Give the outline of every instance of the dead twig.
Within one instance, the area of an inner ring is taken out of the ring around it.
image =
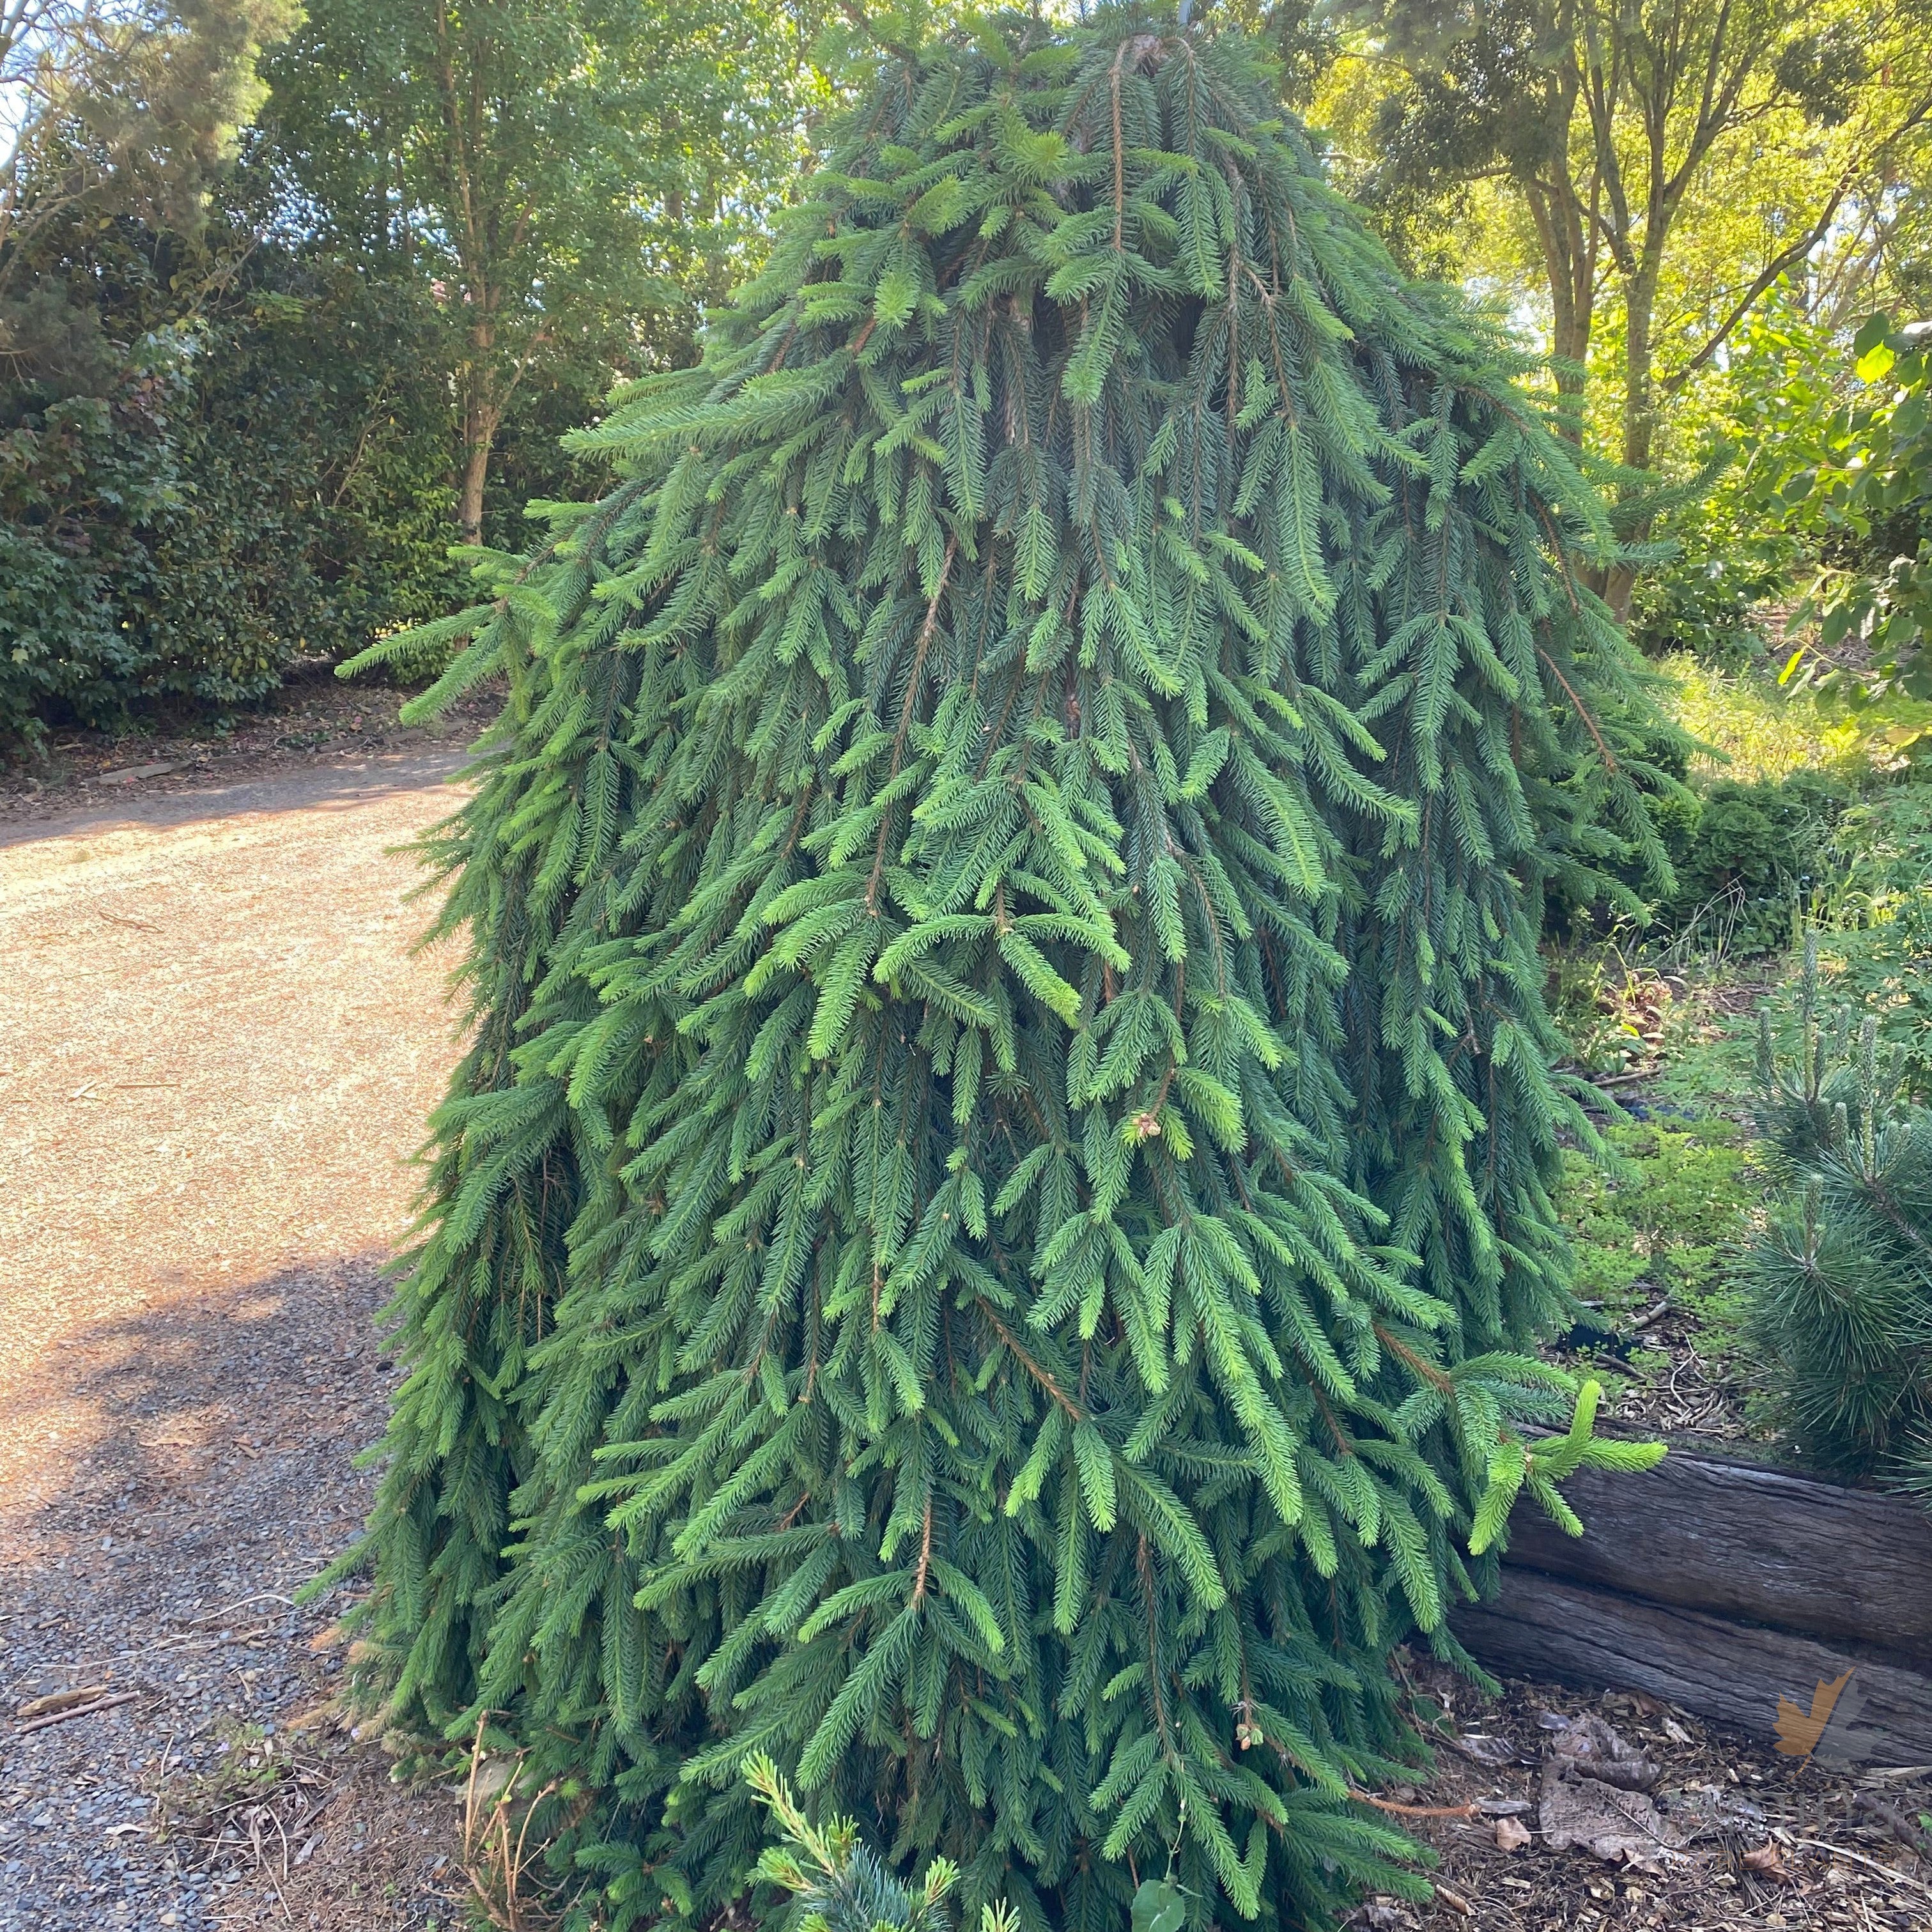
[[[1932,1833],[1871,1792],[1861,1792],[1856,1796],[1854,1809],[1872,1817],[1889,1835],[1922,1858],[1932,1854]]]
[[[1894,1867],[1886,1865],[1848,1848],[1794,1835],[1790,1840],[1793,1844],[1822,1851],[1834,1858],[1849,1859],[1866,1867],[1891,1882],[1912,1887],[1932,1899],[1932,1887]]]
[[[1432,1807],[1401,1803],[1382,1798],[1363,1791],[1352,1789],[1348,1794],[1352,1799],[1384,1811],[1406,1816],[1441,1818],[1472,1818],[1478,1814],[1478,1806],[1474,1802],[1455,1806]]]
[[[22,1721],[86,1702],[109,1694],[112,1686],[104,1682],[38,1696],[20,1705],[15,1715]]]
[[[262,1592],[252,1594],[214,1611],[202,1613],[188,1621],[190,1628],[217,1622],[236,1611],[255,1602],[273,1601],[292,1608],[295,1607],[294,1600],[291,1597],[274,1592]]]
[[[130,1691],[95,1699],[92,1701],[55,1711],[17,1726],[15,1735],[18,1736],[136,1700],[142,1693]]]

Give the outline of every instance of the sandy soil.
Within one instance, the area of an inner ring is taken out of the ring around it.
[[[0,1121],[8,1163],[0,1226],[0,1684],[9,1715],[34,1698],[95,1687],[125,1702],[0,1738],[0,1928],[297,1924],[362,1928],[453,1924],[452,1808],[388,1792],[367,1752],[287,1721],[324,1692],[333,1659],[308,1648],[325,1614],[292,1609],[291,1592],[356,1531],[369,1485],[350,1457],[380,1432],[391,1377],[376,1340],[383,1265],[409,1224],[412,1155],[455,1052],[442,958],[410,955],[424,917],[412,856],[396,848],[449,810],[459,752],[446,746],[298,760],[226,783],[86,789],[80,813],[0,823]]]

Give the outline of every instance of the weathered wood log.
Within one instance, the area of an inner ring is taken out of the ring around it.
[[[1585,1469],[1564,1485],[1586,1526],[1582,1538],[1570,1538],[1528,1507],[1512,1520],[1505,1563],[1716,1615],[1741,1618],[1822,1638],[1856,1640],[1932,1665],[1932,1516],[1910,1502],[1748,1465],[1702,1460],[1674,1452],[1654,1470],[1640,1477]]]
[[[1824,1754],[1880,1766],[1932,1764],[1932,1676],[1852,1654],[1786,1631],[1770,1630],[1517,1568],[1507,1570],[1499,1600],[1460,1610],[1452,1620],[1457,1636],[1491,1671],[1592,1689],[1621,1688],[1648,1693],[1700,1717],[1733,1726],[1760,1739],[1774,1740],[1779,1696],[1809,1713],[1816,1689],[1850,1670],[1854,1675],[1820,1749]]]

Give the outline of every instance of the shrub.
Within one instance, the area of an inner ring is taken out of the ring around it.
[[[1921,700],[1932,700],[1932,530],[1927,526],[1932,488],[1932,334],[1922,322],[1898,327],[1882,312],[1866,319],[1852,341],[1855,394],[1810,431],[1772,444],[1761,476],[1761,502],[1810,544],[1822,566],[1799,615],[1816,612],[1820,624],[1808,674],[1860,694],[1900,690]]]
[[[1833,856],[1833,833],[1854,794],[1845,781],[1824,774],[1798,771],[1778,782],[1745,784],[1720,779],[1698,795],[1692,810],[1672,809],[1669,800],[1658,816],[1676,874],[1676,892],[1660,913],[1666,928],[1696,948],[1750,957],[1789,945],[1801,913],[1826,885]]]
[[[1748,671],[1761,664],[1780,640],[1762,606],[1788,582],[1789,563],[1739,558],[1732,550],[1701,554],[1690,551],[1637,578],[1629,622],[1632,641],[1648,656],[1660,659],[1686,652],[1701,664],[1731,673]]]
[[[0,740],[37,736],[42,717],[61,710],[91,725],[112,722],[122,713],[144,665],[141,643],[124,622],[106,586],[118,574],[145,567],[140,535],[176,487],[172,454],[152,417],[153,391],[174,380],[166,368],[155,379],[130,382],[114,400],[92,396],[61,400],[0,434]]]
[[[1760,1054],[1760,1118],[1785,1197],[1747,1252],[1742,1272],[1750,1333],[1768,1367],[1774,1412],[1802,1454],[1836,1474],[1902,1480],[1932,1495],[1932,1112],[1902,1097],[1899,1061],[1882,1053],[1873,1016],[1857,1025],[1847,1010],[1822,1021],[1816,946],[1808,941],[1800,988],[1800,1039],[1790,1064],[1776,1058],[1766,1018]]]
[[[1916,783],[1887,787],[1847,809],[1838,826],[1817,908],[1820,964],[1832,988],[1875,1021],[1880,1047],[1900,1054],[1906,1085],[1918,1098],[1932,1097],[1932,784]]]
[[[316,272],[266,248],[218,286],[192,322],[176,320],[196,268],[172,239],[124,221],[43,238],[34,304],[0,318],[15,347],[0,401],[0,746],[36,740],[52,721],[111,726],[161,704],[224,710],[272,689],[297,655],[346,655],[386,629],[422,622],[450,607],[460,579],[448,561],[448,407],[434,382],[412,375],[410,296],[341,272]]]

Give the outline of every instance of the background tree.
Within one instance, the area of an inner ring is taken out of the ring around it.
[[[204,286],[200,268],[225,254],[208,236],[208,201],[263,91],[256,72],[259,50],[296,17],[286,0],[178,0],[178,4],[96,4],[96,0],[8,0],[0,8],[0,92],[6,143],[0,154],[0,742],[36,736],[47,712],[106,723],[124,718],[134,698],[176,691],[223,704],[273,680],[286,653],[264,646],[244,554],[272,546],[274,494],[254,490],[246,527],[215,513],[179,559],[201,568],[197,590],[159,563],[170,527],[177,539],[220,493],[213,472],[190,457],[198,349],[212,344],[188,321]]]
[[[262,695],[299,653],[347,654],[382,632],[450,608],[461,580],[446,554],[466,482],[471,534],[518,544],[524,502],[596,492],[608,477],[602,458],[562,450],[563,433],[600,410],[614,382],[691,358],[696,320],[758,256],[772,204],[792,188],[803,124],[826,89],[806,59],[808,17],[773,8],[580,9],[570,0],[460,12],[322,8],[272,64],[274,93],[260,108],[251,51],[270,12],[237,6],[142,10],[10,0],[2,22],[15,130],[0,269],[0,740],[17,744],[62,719],[116,729],[167,703],[226,706]],[[487,522],[477,493],[499,476]]]
[[[209,184],[264,95],[256,66],[262,48],[284,37],[299,16],[296,0],[0,0],[0,297],[17,280],[33,227],[89,203],[151,215],[176,228],[192,227]]]
[[[1372,64],[1351,64],[1334,98],[1363,145],[1360,166],[1366,192],[1401,206],[1429,197],[1441,177],[1494,183],[1508,192],[1532,241],[1560,391],[1576,397],[1597,344],[1606,292],[1615,296],[1614,414],[1607,451],[1633,470],[1652,465],[1660,410],[1722,350],[1740,322],[1784,277],[1796,274],[1837,234],[1849,260],[1883,238],[1898,213],[1898,182],[1921,151],[1932,100],[1921,7],[1785,8],[1769,0],[1660,0],[1633,5],[1606,0],[1372,0],[1353,10]]]
[[[302,29],[273,64],[269,128],[303,196],[341,248],[388,268],[400,263],[442,303],[458,420],[456,523],[466,542],[479,540],[490,460],[507,415],[525,387],[572,370],[595,371],[589,388],[685,358],[698,307],[723,296],[756,241],[770,193],[791,176],[802,154],[802,118],[819,92],[806,58],[810,15],[761,1],[709,0],[656,8],[614,0],[316,0]]]

